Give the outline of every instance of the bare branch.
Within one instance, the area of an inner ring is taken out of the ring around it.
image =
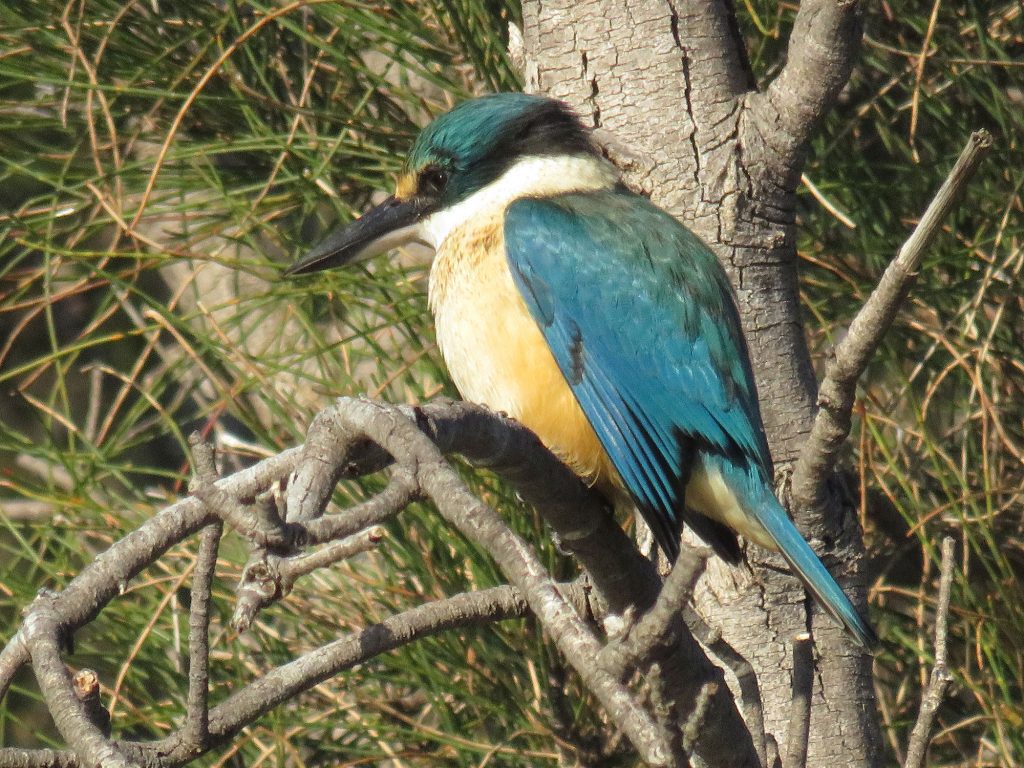
[[[807,760],[808,744],[809,739],[814,668],[813,657],[813,642],[809,634],[803,633],[793,639],[793,694],[787,736],[786,756],[784,764],[785,768],[805,768]]]
[[[506,585],[417,606],[303,655],[287,664],[275,668],[227,698],[209,711],[209,741],[200,749],[185,741],[182,732],[156,742],[120,742],[119,746],[124,753],[141,764],[163,768],[175,768],[189,762],[215,746],[225,743],[262,715],[284,702],[330,678],[371,658],[417,640],[448,630],[524,616],[528,609],[520,591]],[[58,768],[84,768],[94,763],[66,751],[0,749],[0,764],[8,768],[35,768],[52,765]],[[570,598],[575,598],[575,589],[571,587],[561,587]]]
[[[263,675],[213,708],[210,713],[211,740],[217,743],[224,742],[259,717],[280,704],[326,680],[369,659],[415,641],[451,629],[500,621],[526,615],[527,604],[519,590],[506,585],[476,592],[465,593],[442,600],[417,606],[310,652]]]
[[[948,536],[943,539],[939,597],[936,608],[935,645],[935,661],[930,677],[928,686],[923,696],[918,717],[910,736],[904,768],[920,768],[924,765],[930,738],[932,724],[936,713],[944,698],[953,678],[947,667],[948,637],[948,616],[954,561],[954,539]]]
[[[913,232],[885,271],[878,285],[852,322],[845,338],[837,347],[820,388],[818,400],[819,408],[811,433],[793,470],[791,491],[795,509],[816,510],[825,502],[825,481],[832,472],[838,452],[849,433],[857,382],[893,321],[914,277],[918,264],[940,230],[943,221],[957,202],[992,143],[991,135],[982,129],[973,133],[948,176]]]
[[[76,694],[68,671],[60,656],[59,645],[62,635],[59,618],[52,605],[54,598],[51,594],[43,593],[27,609],[22,631],[30,651],[35,675],[49,712],[64,740],[85,764],[100,764],[108,768],[131,768],[133,764],[104,735],[88,716],[85,704]]]
[[[700,734],[704,727],[708,715],[711,709],[711,703],[721,683],[708,681],[703,684],[695,701],[693,709],[683,728],[683,751],[688,754],[693,751],[694,746],[700,738]]]
[[[57,619],[61,633],[66,635],[93,620],[102,608],[127,587],[128,581],[161,556],[171,547],[217,519],[198,500],[189,498],[166,508],[98,556],[61,592],[51,597],[50,606]],[[300,449],[291,449],[217,482],[218,486],[237,496],[251,496],[291,472],[300,455]],[[0,653],[0,699],[4,695],[16,671],[30,659],[24,626],[8,642]]]
[[[773,130],[760,130],[761,136],[785,165],[792,169],[799,167],[811,135],[822,118],[829,112],[849,78],[858,53],[862,34],[862,11],[858,0],[804,0],[800,5],[789,40],[787,63],[763,93],[752,94],[747,101],[752,113],[751,126],[771,126]]]

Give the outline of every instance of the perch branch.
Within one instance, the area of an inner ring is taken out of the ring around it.
[[[375,442],[402,464],[416,467],[422,490],[431,498],[446,521],[488,551],[509,580],[523,591],[528,605],[587,687],[596,697],[613,720],[626,734],[643,759],[651,765],[667,765],[669,753],[662,733],[625,686],[598,666],[590,663],[600,653],[600,646],[586,625],[561,595],[534,554],[495,511],[475,498],[426,435],[398,413],[367,401],[348,400],[343,412],[337,414],[348,430],[363,434]]]
[[[440,457],[439,451],[456,452],[509,478],[527,501],[536,502],[567,548],[574,550],[591,569],[599,589],[607,586],[610,605],[623,609],[633,604],[641,610],[653,604],[660,585],[650,563],[644,560],[598,498],[519,424],[477,407],[459,403],[439,403],[407,410],[398,430],[421,479],[432,478],[424,490],[471,538],[496,543],[499,556],[529,588],[527,596],[537,607],[568,658],[581,666],[596,655],[597,642],[560,596],[536,560],[493,511],[474,499]],[[95,559],[50,602],[61,638],[87,623],[143,569],[179,542],[221,517],[197,499],[186,499],[165,509]],[[227,478],[206,484],[236,501],[257,498],[267,488],[288,476],[300,464],[300,449],[293,449]],[[600,670],[589,675],[588,684],[597,686],[612,715],[625,707],[631,736],[643,741],[646,756],[658,759],[662,733],[615,680]],[[379,470],[393,461],[384,450],[359,436],[357,429],[328,413],[328,423],[340,423],[348,447],[336,470],[343,476]],[[746,731],[725,686],[718,686],[703,733],[704,741],[727,741]],[[162,742],[175,748],[176,761],[155,758],[154,753],[129,741],[118,744],[128,757],[149,764],[179,765],[196,755],[198,747],[179,734]],[[714,668],[685,631],[676,663],[681,678],[690,678],[694,669],[703,670],[692,682],[697,692],[706,684],[705,670]],[[30,660],[24,626],[0,652],[0,689],[5,689],[17,669]],[[214,726],[214,713],[226,712],[215,707],[211,712],[207,750],[224,731]],[[396,484],[396,498],[418,492],[419,482]],[[341,401],[348,407],[376,414],[381,408],[357,401]],[[47,754],[51,763],[69,760],[67,753]],[[258,517],[260,512],[249,504],[245,514]],[[391,440],[393,432],[386,430],[380,439]],[[483,509],[482,527],[474,516]],[[320,526],[320,519],[311,519],[307,525]],[[684,703],[691,708],[696,699],[692,696]],[[17,756],[5,749],[3,758]],[[616,569],[606,568],[614,560]]]
[[[935,640],[935,661],[926,691],[923,696],[917,720],[911,733],[904,768],[920,768],[924,765],[930,738],[931,727],[937,711],[942,702],[953,679],[947,665],[948,639],[948,616],[954,561],[954,540],[947,536],[942,542],[942,551],[940,587],[936,611]]]
[[[794,508],[804,510],[817,510],[824,504],[825,482],[833,469],[837,454],[849,433],[857,382],[891,324],[912,282],[921,259],[936,237],[944,220],[957,202],[981,161],[991,148],[992,138],[986,130],[973,133],[954,166],[913,232],[886,269],[877,286],[852,322],[846,336],[837,347],[819,392],[818,403],[820,407],[808,439],[794,468],[791,487]]]

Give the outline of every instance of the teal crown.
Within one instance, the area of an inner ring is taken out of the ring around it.
[[[410,152],[405,167],[406,173],[419,177],[434,171],[445,179],[441,200],[442,207],[458,202],[498,177],[517,160],[527,156],[593,154],[595,150],[586,129],[572,110],[562,102],[545,97],[519,93],[499,93],[464,102],[437,118],[421,132]]]

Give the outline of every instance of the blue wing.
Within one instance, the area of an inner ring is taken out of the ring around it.
[[[648,200],[617,190],[518,200],[506,211],[505,246],[512,275],[569,383],[619,473],[667,554],[675,556],[683,510],[682,500],[696,448],[727,457],[770,474],[770,458],[761,425],[754,385],[731,291],[713,253],[695,236]],[[738,556],[734,535],[712,520],[691,512],[686,522],[731,560]]]
[[[735,536],[724,525],[684,508],[685,489],[695,459],[717,469],[744,505],[744,512],[766,532],[818,600],[864,647],[871,648],[878,640],[781,508],[771,489],[771,462],[761,423],[755,387],[731,290],[717,259],[695,235],[645,199],[621,190],[516,200],[507,210],[504,233],[510,272],[572,390],[610,458],[664,551],[673,559],[678,552],[678,532],[683,520],[728,560],[739,559]]]

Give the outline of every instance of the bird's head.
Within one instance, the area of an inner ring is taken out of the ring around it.
[[[498,195],[491,194],[494,204],[544,188],[543,175],[559,176],[558,159],[581,162],[605,169],[598,173],[609,174],[577,116],[562,102],[539,96],[516,93],[501,93],[466,101],[426,126],[414,143],[397,182],[395,194],[347,226],[334,233],[287,270],[286,274],[302,274],[341,266],[417,240],[436,246],[450,227],[452,212],[464,219],[471,201],[476,200],[479,209],[483,191],[491,189],[527,160],[533,175],[518,174],[515,183],[506,183]],[[567,185],[564,177],[554,181],[556,187]]]

